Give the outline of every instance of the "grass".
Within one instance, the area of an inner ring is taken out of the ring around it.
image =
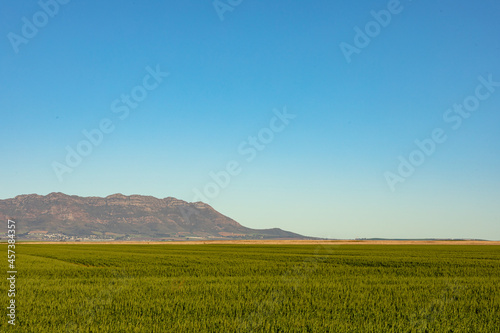
[[[489,332],[500,332],[500,246],[354,245],[334,246],[294,245],[69,245],[17,244],[16,261],[18,272],[16,302],[17,308],[16,327],[8,325],[6,315],[0,323],[0,332],[26,332]],[[1,300],[6,309],[8,285],[5,281]],[[6,245],[1,245],[6,254]]]

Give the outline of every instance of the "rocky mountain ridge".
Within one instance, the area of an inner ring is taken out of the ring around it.
[[[161,199],[150,196],[113,194],[106,197],[82,197],[60,193],[51,193],[45,196],[34,194],[20,195],[10,199],[0,200],[0,220],[15,219],[17,227],[17,234],[28,238],[42,235],[57,235],[70,237],[90,237],[96,239],[132,239],[137,238],[172,239],[253,239],[267,239],[280,238],[297,239],[306,237],[279,229],[266,229],[260,230],[247,228],[230,218],[221,214],[207,204],[200,202],[191,203],[171,197]]]

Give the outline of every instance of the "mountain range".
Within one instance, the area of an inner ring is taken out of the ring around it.
[[[9,219],[16,222],[16,233],[19,238],[59,240],[113,239],[117,240],[152,239],[174,240],[185,239],[303,239],[310,238],[276,228],[270,229],[253,229],[245,227],[234,220],[218,212],[207,204],[200,202],[191,203],[170,197],[161,199],[150,196],[114,194],[106,197],[83,197],[58,193],[51,193],[45,196],[34,194],[20,195],[10,199],[0,200],[0,221]]]

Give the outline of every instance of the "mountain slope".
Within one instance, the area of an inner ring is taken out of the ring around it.
[[[196,237],[209,238],[307,238],[300,235],[278,229],[257,230],[244,227],[232,219],[219,213],[210,206],[200,202],[190,203],[170,197],[162,199],[149,196],[113,194],[104,198],[71,196],[60,193],[53,193],[43,196],[34,194],[26,195],[21,195],[11,199],[0,200],[0,220],[12,219],[16,221],[18,235],[32,234],[38,232],[42,234],[59,234],[82,237],[89,235],[104,235],[120,237],[126,236],[131,237],[174,238]]]

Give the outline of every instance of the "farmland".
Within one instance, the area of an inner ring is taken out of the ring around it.
[[[0,331],[27,332],[500,332],[500,246],[480,245],[373,245],[195,244],[132,245],[128,244],[20,244],[16,247],[18,276],[16,301],[17,307],[16,327],[8,326],[5,314],[0,324]],[[2,292],[1,298],[4,310],[8,303],[7,292]]]

